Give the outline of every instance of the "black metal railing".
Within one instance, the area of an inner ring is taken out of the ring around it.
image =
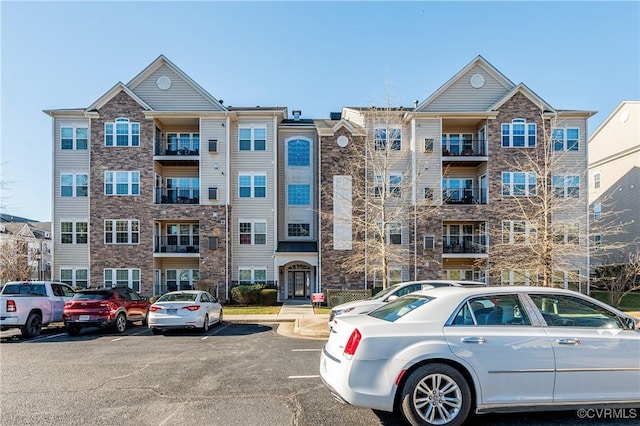
[[[197,235],[172,235],[170,236],[154,236],[154,252],[159,253],[200,253],[199,236]]]
[[[200,146],[199,138],[180,138],[174,139],[155,140],[155,155],[160,156],[199,156]]]
[[[475,139],[473,140],[463,140],[461,139],[452,141],[451,139],[442,141],[442,155],[446,157],[455,156],[486,156],[487,151],[486,146],[486,140]]]
[[[443,253],[450,253],[448,254],[457,253],[463,254],[476,253],[487,253],[487,248],[486,237],[480,236],[443,236]]]
[[[442,193],[443,203],[446,204],[487,204],[487,190],[479,188],[449,188],[447,189],[443,189]]]
[[[155,188],[156,204],[199,204],[200,200],[200,193],[199,188],[187,187],[179,187],[175,188]]]

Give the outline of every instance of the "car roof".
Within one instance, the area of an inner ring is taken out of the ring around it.
[[[475,295],[497,294],[512,293],[527,293],[532,292],[554,294],[581,294],[574,291],[559,288],[536,286],[497,286],[475,287],[466,287],[438,287],[416,291],[411,295],[420,295],[436,297],[448,295],[453,295],[458,294],[462,296]]]
[[[178,291],[173,291],[165,293],[162,295],[176,294],[195,293],[205,293],[205,291],[201,290],[176,290]]]
[[[421,284],[427,285],[431,284],[444,283],[458,285],[462,285],[479,286],[481,285],[486,286],[486,283],[477,281],[454,280],[446,279],[436,279],[432,280],[421,280],[401,282],[396,284],[398,287],[402,287],[410,285]]]

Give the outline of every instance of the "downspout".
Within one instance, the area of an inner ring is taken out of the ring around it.
[[[280,277],[279,273],[278,260],[276,256],[276,252],[279,239],[278,238],[278,178],[278,164],[277,160],[278,144],[277,117],[274,111],[273,120],[273,132],[274,136],[273,149],[273,165],[272,169],[273,175],[273,189],[274,187],[273,196],[273,224],[274,234],[273,249],[273,269],[274,277],[278,283],[277,287],[281,287],[279,281]],[[280,301],[279,291],[277,300]]]
[[[225,125],[226,131],[225,137],[227,142],[225,156],[225,184],[226,188],[225,195],[225,234],[226,240],[225,249],[226,253],[225,258],[225,300],[230,301],[229,286],[230,277],[229,264],[230,248],[231,240],[229,232],[229,225],[230,217],[229,219],[230,188],[230,175],[229,171],[230,167],[230,152],[231,148],[230,137],[230,118],[227,112]]]
[[[586,294],[590,296],[590,288],[591,260],[590,231],[589,200],[590,202],[589,191],[589,180],[590,172],[589,167],[588,144],[588,139],[586,135],[588,134],[587,123],[587,119],[585,119],[585,130],[584,134],[585,142],[584,144],[585,148],[585,154],[587,162],[586,172],[585,177],[585,186],[586,188],[584,192],[587,196],[586,204],[586,247],[587,251],[586,262]]]
[[[414,115],[411,122],[411,131],[412,137],[411,141],[412,153],[412,193],[413,213],[414,245],[414,280],[417,280],[417,249],[418,245],[417,240],[417,190],[417,175],[416,171],[417,163],[416,134],[415,117]]]
[[[321,186],[322,179],[321,156],[321,138],[319,134],[317,134],[317,171],[316,175],[317,181],[317,201],[318,211],[316,223],[317,223],[318,261],[316,269],[317,288],[319,293],[322,293],[322,282],[321,277],[322,273],[321,266],[322,252],[320,248],[322,239],[322,212],[321,193],[323,188]]]

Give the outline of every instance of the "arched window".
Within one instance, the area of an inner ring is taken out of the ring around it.
[[[287,150],[288,154],[288,167],[310,167],[310,142],[305,140],[297,139],[288,142]]]

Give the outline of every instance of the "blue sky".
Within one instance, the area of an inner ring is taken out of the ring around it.
[[[230,106],[282,106],[303,111],[303,118],[325,118],[343,106],[365,106],[383,103],[387,87],[396,105],[412,106],[415,99],[422,101],[479,54],[515,83],[523,82],[555,108],[599,111],[589,122],[590,134],[622,100],[640,100],[640,2],[543,2],[461,2],[150,2],[34,2],[1,0],[1,123],[0,174],[2,182],[2,212],[44,221],[51,221],[51,119],[41,110],[87,107],[119,81],[128,82],[162,53],[210,93]]]

